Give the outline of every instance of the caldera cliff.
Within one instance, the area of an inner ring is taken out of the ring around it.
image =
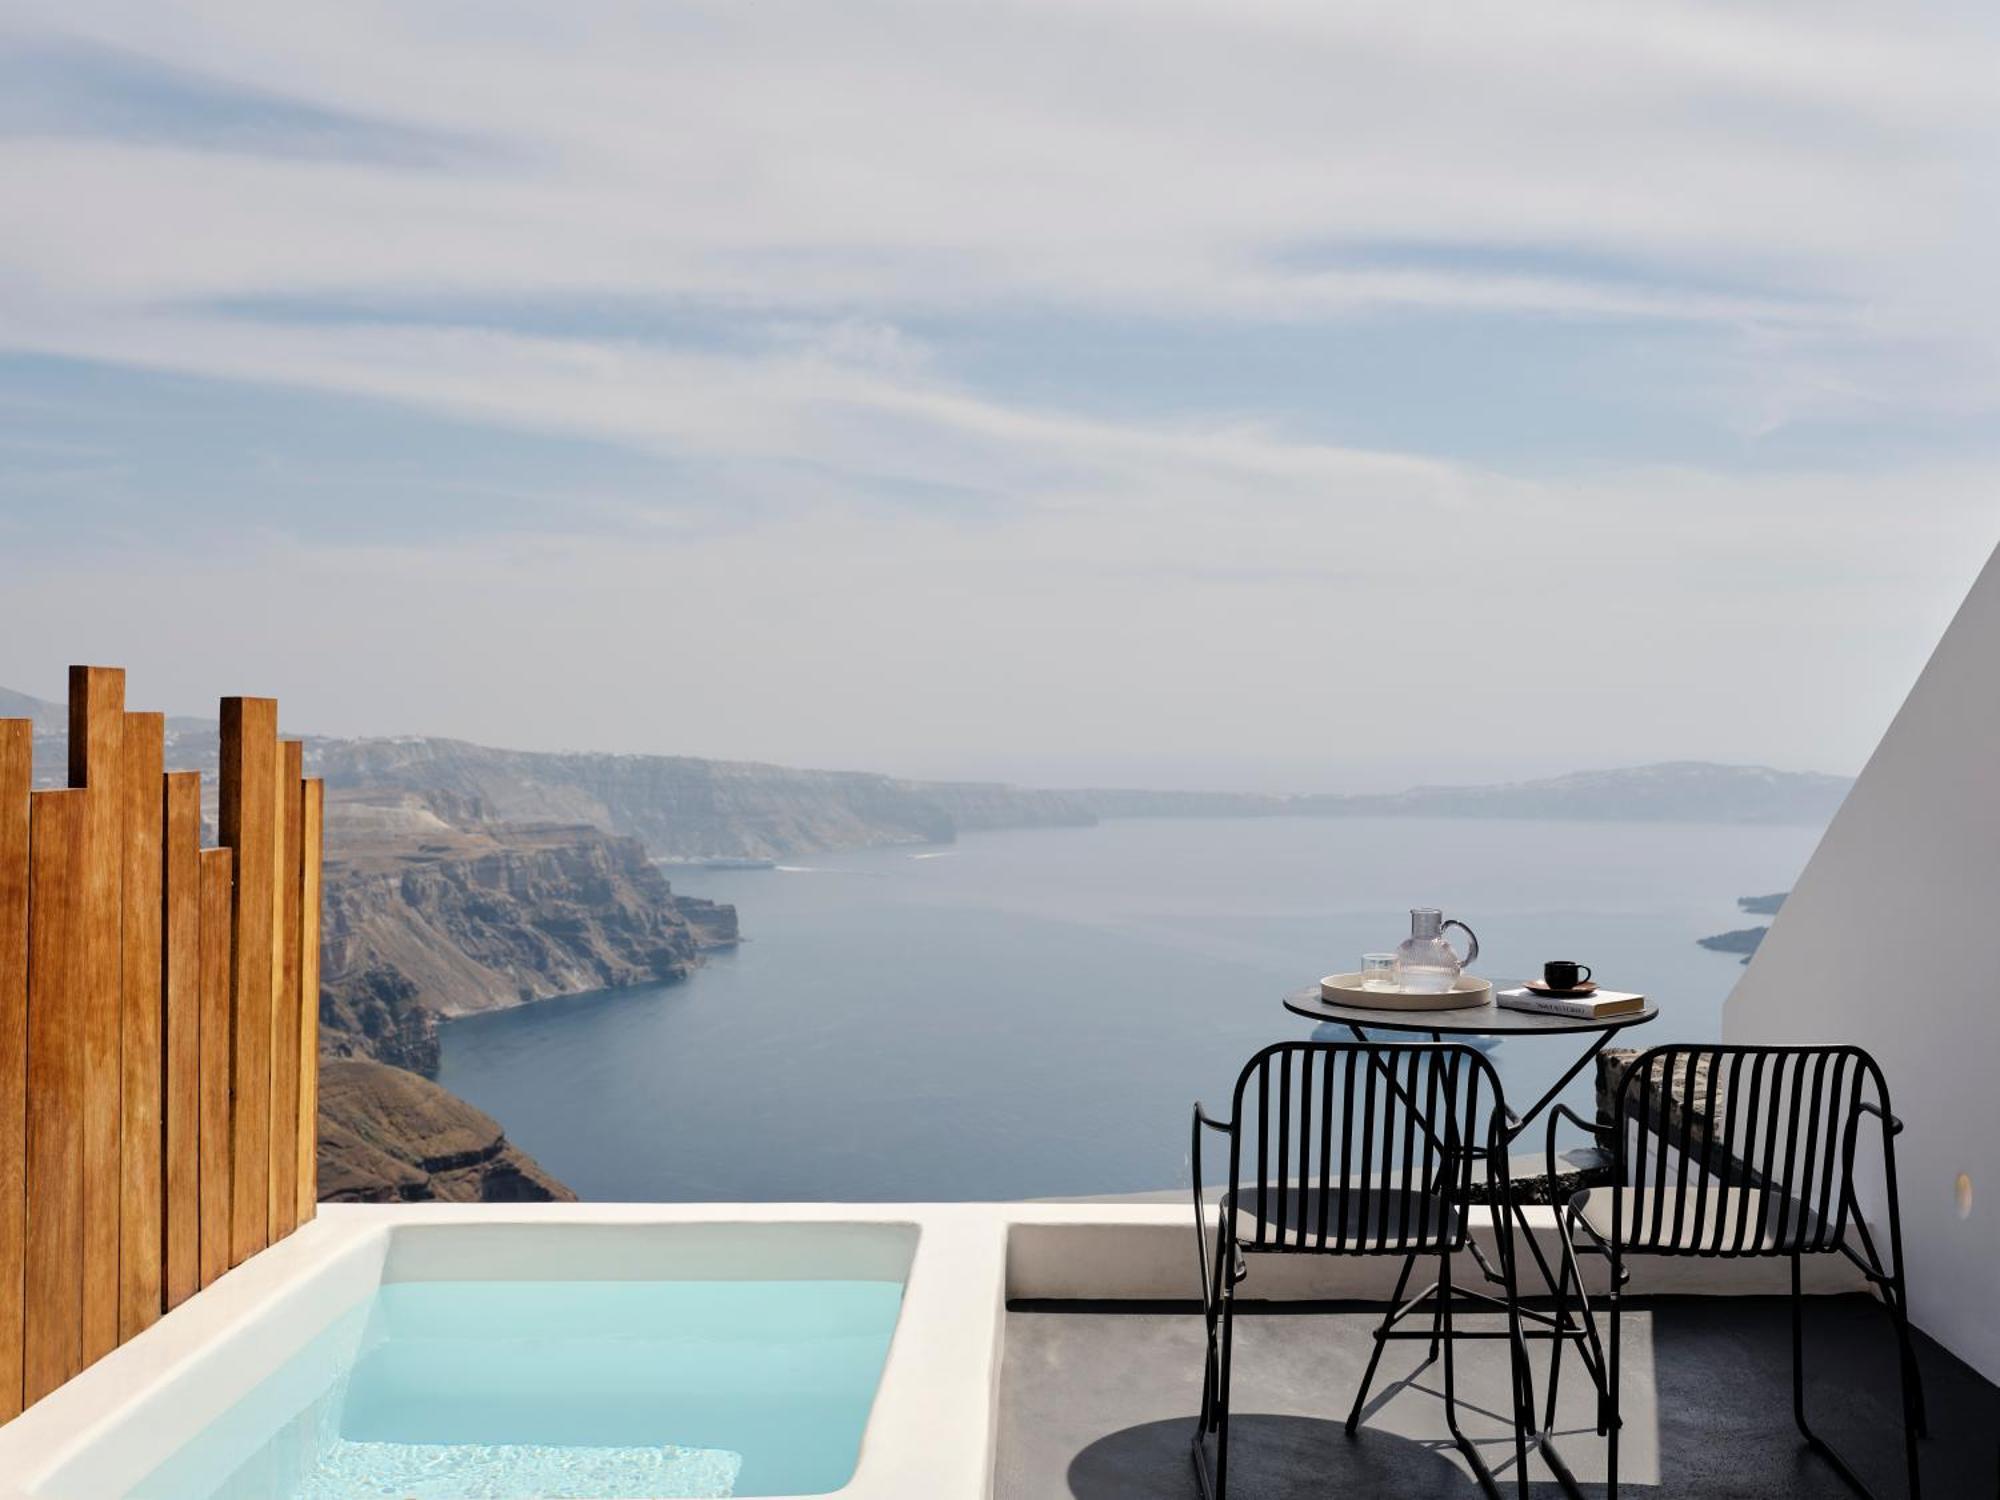
[[[497,1121],[458,1097],[405,1069],[360,1059],[323,1059],[320,1072],[318,1164],[321,1201],[387,1203],[430,1200],[462,1202],[570,1201],[576,1195],[508,1141]]]
[[[439,1020],[588,991],[685,979],[708,949],[737,941],[734,908],[676,894],[637,841],[585,825],[523,825],[492,820],[478,798],[452,792],[345,789],[329,798],[322,894],[320,1179],[322,1198],[339,1201],[545,1201],[574,1197],[568,1188],[507,1140],[498,1122],[430,1081],[439,1066]]]
[[[330,802],[322,902],[322,1045],[331,1056],[368,1056],[430,1075],[437,1066],[437,1020],[584,992],[683,979],[699,964],[702,951],[738,940],[734,908],[676,894],[638,842],[584,825],[522,825],[479,820],[477,805],[417,794],[340,793]]]

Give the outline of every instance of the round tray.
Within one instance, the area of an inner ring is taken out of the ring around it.
[[[1492,985],[1488,980],[1461,974],[1450,991],[1429,993],[1363,988],[1360,972],[1325,976],[1320,982],[1320,995],[1330,1003],[1361,1008],[1397,1011],[1458,1010],[1492,1003]]]

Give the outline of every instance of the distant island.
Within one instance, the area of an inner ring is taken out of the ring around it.
[[[1747,964],[1770,929],[1767,924],[1729,931],[1698,939],[1699,945],[1712,950],[1742,955],[1742,962]],[[1776,915],[1790,892],[1757,896],[1739,897],[1737,903],[1740,909],[1751,914]]]
[[[1098,817],[1267,816],[1475,818],[1555,820],[1820,825],[1829,820],[1852,785],[1852,777],[1695,761],[1679,761],[1489,785],[1422,786],[1391,794],[1317,794],[1266,796],[1241,794],[1102,790],[1067,793]]]
[[[762,862],[805,854],[905,843],[946,843],[967,832],[1046,827],[1084,827],[1125,818],[1399,817],[1824,825],[1853,784],[1848,776],[1696,761],[1677,761],[1495,784],[1422,786],[1387,794],[1270,794],[1127,788],[1044,789],[989,782],[915,780],[868,772],[828,771],[673,755],[519,751],[438,737],[306,738],[308,772],[326,777],[330,789],[460,797],[495,822],[586,825],[640,841],[654,859],[675,863]],[[64,772],[64,721],[60,707],[0,688],[0,716],[27,716],[36,722],[36,767],[43,784],[59,784]],[[212,772],[217,754],[213,721],[169,719],[170,759]]]
[[[1400,793],[1275,795],[1122,789],[1033,789],[998,783],[916,781],[856,772],[829,772],[681,757],[507,751],[449,739],[313,741],[308,752],[333,786],[450,790],[474,797],[508,820],[584,822],[641,839],[655,857],[683,861],[762,860],[884,844],[950,842],[958,833],[1041,827],[1081,827],[1123,818],[1413,817],[1816,825],[1829,819],[1851,784],[1850,777],[1685,761],[1485,786],[1418,787]]]
[[[1700,946],[1716,951],[1744,955],[1744,962],[1748,963],[1748,957],[1754,954],[1769,929],[1763,925],[1749,928],[1732,930],[1698,939]]]

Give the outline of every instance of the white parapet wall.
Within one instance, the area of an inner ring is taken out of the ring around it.
[[[1880,1061],[1906,1131],[1897,1143],[1903,1223],[1914,1317],[1923,1328],[1991,1379],[2000,1380],[2000,949],[2000,552],[1984,570],[1800,878],[1725,1009],[1724,1034],[1731,1042],[1842,1042],[1864,1046]],[[1883,1221],[1882,1195],[1864,1169],[1862,1190],[1871,1221]]]
[[[223,1277],[0,1430],[0,1500],[104,1500],[127,1493],[386,1280],[779,1279],[798,1276],[906,1276],[904,1300],[851,1482],[836,1492],[844,1500],[989,1500],[1008,1299],[1177,1301],[1194,1320],[1198,1280],[1192,1204],[572,1204],[325,1206],[312,1224]],[[1259,1256],[1244,1292],[1257,1300],[1386,1299],[1394,1289],[1395,1257]],[[1784,1266],[1681,1258],[1635,1265],[1632,1290],[1646,1294],[1773,1293],[1787,1285]],[[1853,1292],[1860,1284],[1838,1258],[1817,1257],[1808,1286],[1814,1292]],[[1525,1215],[1546,1259],[1558,1254],[1553,1213],[1533,1208]],[[1476,1214],[1470,1228],[1491,1259],[1497,1251],[1491,1215]],[[1478,1267],[1468,1256],[1454,1271],[1461,1285],[1477,1285]],[[1586,1274],[1594,1292],[1603,1292],[1601,1265],[1592,1257]]]

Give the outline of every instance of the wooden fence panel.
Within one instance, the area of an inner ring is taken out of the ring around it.
[[[36,792],[31,801],[26,1226],[24,1281],[24,1398],[31,1404],[76,1374],[85,1364],[83,1328],[84,1151],[83,1128],[85,1050],[82,1032],[87,998],[85,960],[86,792]]]
[[[72,667],[70,679],[69,785],[85,792],[82,906],[82,971],[85,988],[80,1022],[83,1050],[82,1149],[83,1171],[83,1353],[86,1364],[111,1351],[119,1342],[121,1007],[121,952],[124,801],[123,793],[124,672],[117,668]]]
[[[202,850],[202,782],[198,772],[167,773],[165,717],[126,711],[123,671],[80,666],[71,670],[69,789],[33,792],[33,725],[0,719],[0,1424],[7,1421],[315,1212],[320,908],[325,789],[303,778],[304,746],[278,742],[275,701],[232,697],[221,705],[220,849]]]
[[[163,1144],[164,1166],[163,1305],[170,1310],[199,1288],[201,991],[200,934],[200,776],[193,771],[166,774],[163,865]]]
[[[129,1340],[161,1316],[164,1207],[162,1000],[163,962],[164,714],[127,712],[123,724],[121,1023],[119,1341]]]
[[[234,898],[233,853],[227,849],[201,850],[199,857],[199,1007],[200,1047],[199,1076],[199,1281],[206,1287],[230,1268],[235,1134],[231,1116],[231,1084],[234,1054],[231,999],[234,968],[230,944]]]
[[[232,1102],[234,1126],[231,1264],[238,1263],[270,1242],[272,1028],[277,979],[276,950],[279,837],[277,719],[275,700],[237,697],[222,700],[220,842],[236,855],[232,934],[234,960],[231,1003],[233,1036]]]
[[[278,800],[280,811],[280,878],[277,886],[278,954],[274,974],[273,1079],[270,1198],[271,1235],[274,1240],[290,1234],[298,1225],[298,1177],[301,1094],[300,1038],[302,1021],[300,1000],[302,887],[299,875],[303,860],[303,743],[296,740],[281,742]]]
[[[32,721],[0,719],[0,1424],[10,1419],[23,1408],[23,1301],[26,1222],[26,1141],[30,790],[32,779]]]
[[[316,778],[303,783],[301,868],[297,873],[301,893],[300,950],[300,1120],[297,1218],[301,1224],[315,1217],[318,1194],[317,1151],[321,905],[321,878],[324,847],[324,781]]]

